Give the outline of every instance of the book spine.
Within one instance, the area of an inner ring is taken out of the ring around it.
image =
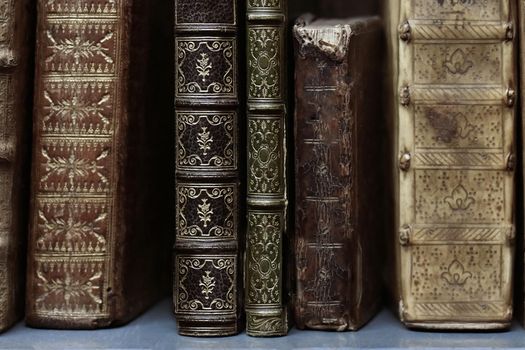
[[[519,36],[519,58],[518,62],[520,85],[520,97],[521,103],[520,108],[521,116],[521,136],[525,130],[525,118],[522,117],[525,115],[525,97],[523,94],[525,87],[525,0],[517,0],[517,6],[518,20],[519,26],[518,30]],[[519,302],[515,306],[516,319],[525,327],[525,277],[524,273],[525,269],[525,243],[523,238],[515,240],[517,244],[516,249],[517,252],[516,261],[517,266],[514,273],[515,281],[517,288],[517,294],[515,300]],[[523,163],[525,152],[525,142],[522,141],[518,148],[521,153],[521,168],[521,179],[518,180],[518,193],[524,193],[525,175]],[[516,210],[523,212],[525,208],[525,199],[518,196],[519,203]],[[517,214],[517,220],[522,220],[521,224],[523,228],[525,218]]]
[[[25,246],[27,211],[26,203],[28,199],[29,175],[28,167],[29,159],[30,114],[31,70],[33,19],[34,10],[29,1],[3,0],[0,4],[0,238],[2,242],[0,253],[0,331],[7,329],[22,317],[23,297]]]
[[[309,328],[324,330],[347,330],[351,325],[351,281],[349,277],[355,273],[350,272],[352,255],[350,241],[355,234],[356,223],[354,175],[355,169],[354,160],[355,156],[354,133],[355,117],[350,110],[354,96],[350,91],[350,85],[360,88],[350,72],[348,63],[349,39],[352,34],[349,26],[310,28],[300,18],[294,29],[296,50],[295,63],[296,100],[295,119],[296,192],[295,211],[295,241],[297,284],[295,310],[295,321],[299,329]],[[345,53],[336,58],[329,56],[322,51],[327,42],[335,52]],[[339,42],[333,42],[332,38],[338,38]]]
[[[510,327],[512,319],[512,295],[515,228],[516,108],[517,87],[515,46],[516,30],[514,1],[492,0],[485,2],[434,1],[425,3],[405,0],[400,3],[398,23],[399,71],[397,78],[397,98],[398,132],[397,152],[399,181],[397,249],[399,253],[400,317],[410,327],[446,329],[498,329]]]
[[[126,113],[123,100],[126,92],[127,62],[125,58],[128,52],[126,25],[129,21],[131,1],[93,0],[68,1],[64,0],[49,1],[39,0],[37,39],[32,202],[27,304],[27,322],[30,326],[61,328],[98,328],[112,324],[118,305],[119,288],[115,283],[119,268],[119,259],[116,252],[125,249],[115,244],[116,234],[125,229],[118,219],[120,198],[117,194],[123,148],[121,143],[122,121]]]
[[[287,334],[289,328],[288,309],[286,302],[285,260],[283,256],[283,247],[287,232],[287,181],[286,130],[287,110],[285,33],[287,14],[287,0],[247,0],[247,93],[248,145],[247,226],[245,276],[246,289],[245,306],[247,321],[247,334],[253,336],[282,336]]]
[[[384,150],[382,123],[378,100],[374,94],[379,87],[380,20],[371,16],[330,26],[321,20],[312,23],[307,16],[299,18],[294,28],[295,50],[295,158],[296,172],[295,245],[297,282],[295,308],[295,321],[298,328],[342,331],[359,329],[377,311],[380,301],[381,234],[382,228],[378,215],[386,218],[382,196],[382,164],[372,160],[381,158]]]
[[[240,207],[239,104],[239,77],[238,0],[176,0],[175,4],[176,108],[176,192],[177,196],[174,280],[173,295],[179,333],[192,336],[220,336],[237,334],[242,328],[242,282],[240,245],[241,233]]]

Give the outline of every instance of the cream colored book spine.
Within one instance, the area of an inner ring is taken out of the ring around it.
[[[504,0],[468,1],[437,0],[402,0],[388,4],[392,62],[393,92],[392,116],[396,121],[396,228],[395,233],[397,301],[401,320],[409,327],[437,329],[500,329],[509,327],[512,319],[512,278],[515,234],[516,92],[517,86],[514,2]]]

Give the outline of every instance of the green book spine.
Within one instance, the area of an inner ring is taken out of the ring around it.
[[[248,173],[247,244],[245,268],[246,287],[245,304],[247,323],[247,334],[253,336],[285,336],[289,328],[288,313],[284,294],[283,243],[286,238],[287,208],[286,163],[286,70],[285,33],[287,14],[286,0],[247,0],[247,91]]]

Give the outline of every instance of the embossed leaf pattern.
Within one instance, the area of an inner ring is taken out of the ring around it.
[[[260,304],[279,303],[281,298],[279,277],[281,272],[280,239],[282,227],[280,215],[274,214],[249,214],[248,261],[248,267],[249,271],[248,284],[248,298],[250,303]]]
[[[237,116],[234,114],[191,114],[179,113],[177,116],[177,160],[179,168],[184,167],[207,167],[211,168],[232,167],[236,165],[237,157],[237,138],[235,125]],[[196,137],[199,148],[203,153],[192,150],[195,143],[194,132],[199,128],[201,130]],[[214,133],[220,132],[221,139],[215,142],[211,130],[215,130]],[[209,126],[201,126],[203,124]]]
[[[469,195],[468,191],[466,190],[464,186],[460,184],[455,188],[450,196],[445,197],[445,202],[449,204],[450,208],[455,211],[463,211],[467,210],[475,203],[475,199]]]
[[[280,72],[278,63],[280,58],[280,45],[281,41],[279,29],[265,29],[249,29],[249,39],[250,43],[249,48],[248,66],[250,71],[249,76],[249,94],[251,98],[269,98],[267,99],[279,98],[281,94]]]
[[[73,125],[76,125],[92,115],[97,115],[104,124],[109,124],[109,119],[103,114],[104,110],[104,106],[110,99],[109,95],[103,95],[98,102],[90,103],[83,101],[79,95],[75,93],[71,99],[62,99],[54,102],[50,95],[46,90],[44,93],[44,97],[50,105],[43,108],[49,112],[43,119],[44,122],[49,121],[52,116],[56,116],[62,120],[70,120]]]
[[[235,63],[236,46],[234,39],[222,40],[189,41],[180,39],[177,43],[177,93],[182,94],[225,94],[232,96],[236,94],[236,77],[237,73]],[[214,67],[211,62],[213,56],[213,61],[221,60],[220,66]],[[194,76],[195,69],[202,79],[189,79]],[[216,76],[207,83],[207,77]],[[202,53],[203,49],[209,53]],[[197,61],[196,65],[193,64]]]
[[[203,84],[204,83],[206,82],[206,78],[210,75],[210,72],[213,67],[213,66],[210,62],[210,60],[208,54],[202,53],[200,54],[201,58],[197,60],[196,68],[198,72],[198,75],[202,77]]]
[[[49,295],[56,295],[62,297],[67,305],[69,305],[72,299],[77,299],[81,297],[89,297],[95,304],[102,304],[102,301],[96,293],[101,287],[94,283],[102,278],[102,272],[96,272],[86,280],[82,280],[74,279],[69,271],[66,270],[64,274],[64,278],[58,278],[49,280],[45,278],[41,271],[36,273],[40,281],[37,285],[45,291],[37,298],[37,302],[42,302],[46,300]]]
[[[249,188],[250,192],[261,193],[279,193],[283,190],[281,182],[282,164],[281,144],[279,141],[281,132],[280,121],[271,120],[249,120],[250,143],[249,156]]]
[[[205,275],[203,275],[199,284],[202,288],[201,294],[205,295],[205,299],[209,299],[210,294],[212,294],[215,286],[215,278],[211,276],[211,271],[205,271]]]
[[[272,332],[281,331],[284,327],[283,320],[279,317],[260,317],[251,315],[249,318],[249,324],[251,329],[261,332]]]
[[[41,178],[40,182],[45,182],[53,175],[65,175],[68,177],[70,185],[74,186],[75,177],[85,177],[91,174],[96,174],[104,184],[108,184],[108,180],[101,172],[105,167],[98,163],[109,156],[109,151],[107,150],[103,151],[95,160],[91,161],[90,160],[78,157],[72,152],[68,158],[57,156],[59,157],[51,157],[45,149],[43,149],[42,154],[47,161],[45,167],[47,174]]]
[[[38,239],[38,243],[43,243],[49,240],[57,237],[69,242],[73,240],[81,240],[90,236],[95,238],[99,243],[104,244],[106,243],[106,238],[99,233],[100,228],[95,226],[107,218],[106,212],[101,214],[91,222],[75,219],[72,211],[70,210],[68,218],[60,217],[55,217],[47,218],[43,211],[39,210],[39,217],[44,223],[39,225],[43,232],[43,236]]]
[[[202,199],[202,203],[198,205],[198,214],[201,222],[203,222],[203,227],[207,227],[209,222],[211,222],[211,218],[213,214],[213,210],[211,209],[211,205],[212,204],[208,203],[208,199]]]
[[[237,202],[237,191],[233,185],[226,185],[222,186],[205,188],[198,188],[179,186],[177,190],[178,203],[176,211],[177,211],[178,225],[177,235],[191,237],[234,237],[236,230],[236,214],[234,206]],[[211,220],[214,213],[209,200],[214,201],[214,205],[224,214],[212,225],[208,225]],[[185,214],[189,212],[194,213],[196,209],[198,216]],[[205,222],[206,226],[200,224]]]
[[[237,307],[236,302],[236,262],[235,258],[218,259],[210,259],[178,257],[178,268],[177,303],[176,308],[181,311],[188,312],[203,310],[233,310]],[[216,283],[218,279],[222,283]],[[194,282],[198,281],[198,285]]]
[[[74,39],[68,39],[56,40],[50,30],[46,32],[47,37],[51,43],[50,48],[54,53],[46,59],[46,63],[49,63],[53,61],[57,55],[64,56],[72,56],[76,64],[80,64],[80,59],[91,59],[97,56],[102,57],[106,63],[115,63],[108,53],[110,49],[102,45],[113,38],[113,32],[108,33],[101,39],[97,41],[88,40],[77,35]]]
[[[465,270],[464,266],[457,260],[455,259],[449,266],[447,271],[441,274],[442,279],[446,281],[449,284],[453,286],[462,286],[466,283],[468,279],[472,277],[472,273]]]
[[[462,75],[467,73],[474,65],[473,61],[468,60],[467,54],[461,49],[456,49],[448,59],[444,63],[445,68],[452,74],[458,74]]]
[[[212,144],[214,140],[213,139],[210,135],[210,133],[207,129],[207,127],[203,127],[201,128],[202,132],[198,133],[197,142],[199,146],[199,149],[203,151],[203,155],[207,155],[209,150],[211,150],[211,144]]]

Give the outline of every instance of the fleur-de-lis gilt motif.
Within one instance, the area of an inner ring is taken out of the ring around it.
[[[113,32],[106,34],[103,38],[98,41],[94,41],[88,40],[84,37],[78,36],[72,39],[66,39],[58,40],[54,38],[52,32],[47,30],[46,35],[51,44],[49,47],[53,53],[46,59],[46,63],[52,62],[56,56],[69,56],[73,57],[75,64],[79,64],[81,59],[90,59],[99,56],[103,58],[105,62],[111,64],[115,61],[110,57],[108,53],[110,49],[102,45],[113,38]]]
[[[65,304],[69,306],[72,298],[88,297],[97,304],[102,304],[102,300],[96,294],[100,287],[93,282],[98,281],[102,278],[102,272],[98,272],[94,274],[86,280],[79,280],[72,278],[71,273],[66,269],[63,279],[59,278],[48,280],[43,276],[42,272],[38,271],[37,275],[40,281],[37,285],[45,291],[37,298],[37,302],[44,302],[48,296],[53,295],[64,298]]]
[[[211,293],[212,295],[215,285],[215,278],[211,275],[211,271],[205,271],[205,275],[203,275],[199,283],[199,286],[202,287],[201,294],[205,295],[205,299],[208,300],[210,295]]]
[[[38,239],[38,243],[43,243],[53,238],[58,237],[68,242],[75,240],[81,240],[92,235],[100,244],[105,244],[106,240],[104,236],[99,233],[100,228],[96,226],[107,218],[107,213],[103,213],[101,214],[91,222],[84,221],[74,218],[72,209],[70,207],[69,211],[69,215],[67,219],[63,216],[57,217],[47,218],[43,211],[39,210],[38,214],[43,223],[39,225],[43,232],[43,235]]]
[[[446,271],[441,274],[441,278],[445,281],[452,286],[462,286],[466,283],[468,279],[472,277],[472,273],[465,270],[464,266],[457,260],[455,259],[449,266],[447,271]]]
[[[211,144],[214,142],[213,137],[210,136],[210,132],[207,129],[207,127],[203,127],[200,129],[203,130],[199,133],[198,134],[197,138],[197,142],[199,146],[199,149],[203,151],[203,155],[207,155],[207,151],[211,150]]]
[[[110,99],[110,95],[104,95],[98,102],[90,103],[81,100],[81,98],[75,93],[71,99],[63,99],[55,102],[46,90],[44,93],[44,97],[50,105],[43,108],[48,111],[48,113],[43,120],[45,122],[49,121],[52,116],[56,116],[61,119],[70,119],[72,124],[75,125],[92,115],[98,116],[104,124],[109,124],[109,119],[103,114],[104,110],[103,105],[107,103]]]
[[[448,59],[444,63],[444,67],[452,74],[458,74],[462,75],[467,73],[474,65],[473,61],[468,60],[467,56],[462,49],[456,49]]]
[[[454,211],[466,211],[475,203],[475,199],[469,195],[468,191],[464,187],[464,186],[460,184],[453,190],[450,196],[445,197],[445,201],[450,207]]]
[[[202,199],[202,203],[198,205],[198,215],[205,228],[207,227],[209,222],[211,222],[212,219],[211,219],[214,212],[211,208],[211,204],[209,202],[208,204],[208,199]]]
[[[204,84],[206,82],[206,78],[210,75],[211,70],[213,66],[210,62],[210,60],[208,54],[202,53],[200,54],[201,58],[197,60],[196,68],[198,72],[198,75],[202,77],[202,80]]]
[[[41,182],[45,182],[53,175],[65,175],[68,177],[70,186],[74,186],[75,177],[85,177],[91,174],[97,175],[101,181],[106,184],[110,181],[100,172],[105,168],[98,163],[109,156],[109,150],[103,151],[95,160],[91,161],[87,159],[79,158],[72,152],[68,158],[57,156],[59,157],[51,157],[48,153],[46,149],[42,149],[42,154],[47,161],[45,167],[46,175],[41,178]]]

